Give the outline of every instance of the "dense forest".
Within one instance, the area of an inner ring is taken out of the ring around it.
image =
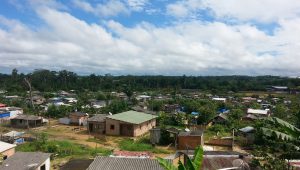
[[[103,75],[98,75],[92,74],[87,76],[77,75],[76,73],[65,70],[60,71],[40,70],[36,70],[28,74],[18,73],[18,70],[13,69],[11,74],[0,74],[0,88],[12,92],[18,92],[27,90],[24,80],[25,77],[30,80],[32,85],[36,90],[45,91],[68,90],[80,90],[87,89],[93,91],[103,90],[102,91],[108,90],[121,91],[126,87],[138,91],[153,89],[162,89],[166,88],[173,89],[198,89],[208,91],[216,91],[221,92],[234,91],[232,92],[241,91],[249,91],[247,90],[259,91],[263,90],[272,85],[283,86],[287,86],[292,89],[300,87],[300,79],[296,78],[290,78],[274,76],[259,76],[255,77],[251,76],[187,76],[180,76],[135,76],[131,75],[121,76],[113,76],[109,74]]]

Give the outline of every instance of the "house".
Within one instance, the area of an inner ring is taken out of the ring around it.
[[[0,141],[0,154],[4,155],[3,156],[3,159],[6,159],[10,157],[15,154],[15,149],[16,145],[14,144],[12,144]]]
[[[199,130],[196,131],[180,132],[179,133],[177,139],[177,149],[180,150],[190,149],[194,149],[198,146],[201,145],[203,146],[204,144],[203,131]]]
[[[272,91],[278,93],[285,93],[289,91],[289,88],[286,86],[272,86],[266,90]]]
[[[126,111],[128,112],[118,113],[120,114],[111,115],[106,117],[106,134],[110,135],[114,135],[129,136],[134,137],[139,136],[147,132],[151,129],[156,126],[156,120],[157,116],[148,114],[142,112],[130,111]]]
[[[22,108],[14,107],[4,107],[0,108],[0,123],[8,121],[9,119],[17,117],[18,115],[22,115],[23,114],[23,110]]]
[[[98,114],[90,118],[88,118],[87,123],[88,126],[87,126],[89,133],[104,134],[105,134],[105,129],[106,131],[105,127],[106,123],[105,124],[106,116],[109,116],[105,114]]]
[[[136,98],[136,100],[143,102],[149,101],[151,98],[151,96],[145,95],[138,95]]]
[[[225,124],[228,120],[228,115],[225,113],[221,113],[219,114],[212,119],[212,123],[215,124]]]
[[[69,114],[70,124],[72,124],[82,126],[82,125],[86,125],[87,121],[87,120],[89,116],[87,113],[79,112],[72,112]]]
[[[107,106],[107,102],[104,100],[96,101],[98,100],[94,100],[90,102],[90,106],[96,109],[102,108]],[[108,101],[108,105],[110,102],[111,101]]]
[[[226,98],[223,98],[215,97],[211,99],[214,101],[224,102],[225,103],[226,102]]]
[[[44,97],[40,96],[33,96],[32,99],[34,105],[39,105],[43,104],[46,100]],[[30,98],[27,98],[27,102],[30,102]]]
[[[0,165],[0,169],[3,170],[50,170],[50,158],[51,154],[47,153],[37,152],[16,152],[14,155],[3,161],[2,165]]]
[[[6,104],[0,103],[0,108],[6,107]]]
[[[259,118],[268,117],[270,116],[270,111],[268,110],[254,109],[249,108],[247,111],[247,115],[245,116],[252,115],[253,115]]]
[[[181,110],[181,108],[179,104],[165,104],[163,110],[164,111],[169,113],[173,112],[177,112]]]
[[[74,98],[68,97],[70,98],[63,98],[63,102],[65,102],[67,104],[74,104],[78,102],[79,101],[75,98]]]
[[[31,128],[41,126],[46,122],[46,120],[42,118],[44,117],[32,115],[20,115],[14,118],[10,119],[10,123],[12,127],[19,128]]]
[[[109,157],[97,156],[95,159],[87,169],[88,170],[164,170],[156,159],[140,158],[127,158]]]

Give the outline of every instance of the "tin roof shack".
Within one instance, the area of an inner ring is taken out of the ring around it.
[[[129,136],[134,137],[139,136],[147,132],[151,129],[156,126],[156,120],[157,116],[148,114],[142,112],[130,111],[126,111],[128,112],[118,113],[120,114],[111,115],[106,117],[106,134],[110,135],[114,135]]]
[[[97,156],[90,166],[89,166],[87,170],[163,170],[158,161],[154,159],[140,158],[123,158],[111,157],[107,157]]]
[[[238,130],[237,135],[241,137],[241,140],[242,144],[246,146],[254,143],[255,137],[255,128],[250,126],[249,126],[242,128]]]
[[[247,112],[246,117],[245,115],[242,119],[245,121],[251,121],[259,119],[266,117],[269,117],[271,113],[270,114],[270,110],[253,109],[251,109],[250,107],[248,110],[247,108]]]
[[[20,115],[14,118],[10,119],[11,126],[15,128],[31,128],[41,126],[45,123],[44,122],[43,117],[39,116],[31,115]]]
[[[15,149],[16,145],[0,141],[0,154],[4,155],[3,156],[3,158],[4,160],[11,156],[15,154]]]
[[[73,112],[69,114],[70,124],[72,124],[82,126],[87,124],[87,120],[89,116],[87,113],[79,112]]]
[[[204,144],[203,131],[199,130],[195,131],[183,132],[179,132],[177,139],[177,149],[179,150],[190,149],[194,149],[198,146],[201,145],[203,146]]]
[[[88,126],[87,126],[89,133],[101,134],[105,134],[105,124],[106,116],[109,116],[105,114],[98,114],[90,118],[88,118],[87,122]]]
[[[51,154],[47,153],[37,152],[16,152],[14,155],[3,161],[2,165],[0,165],[0,169],[3,170],[50,170],[50,158]]]
[[[0,140],[6,142],[13,144],[20,144],[24,142],[23,134],[24,135],[25,133],[23,132],[11,131],[9,132],[1,135]]]

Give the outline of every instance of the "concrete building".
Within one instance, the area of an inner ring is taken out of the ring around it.
[[[8,159],[6,158],[10,157],[15,154],[15,149],[16,145],[7,143],[5,142],[0,141],[0,154],[2,154],[4,159]]]
[[[50,170],[50,158],[51,154],[47,153],[37,152],[18,152],[14,154],[14,155],[3,161],[2,165],[0,165],[0,169],[3,170]]]
[[[118,113],[120,114],[111,115],[106,117],[106,134],[111,135],[129,136],[134,137],[139,136],[147,132],[151,129],[156,126],[156,120],[157,116],[135,111],[126,111],[128,112]]]

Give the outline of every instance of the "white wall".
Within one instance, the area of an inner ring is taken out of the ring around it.
[[[50,170],[50,166],[51,166],[50,162],[50,158],[48,158],[44,163],[44,164],[43,164],[38,168],[36,169],[39,170],[40,170],[41,166],[43,166],[45,164],[46,166],[45,165],[46,169],[46,170]]]

